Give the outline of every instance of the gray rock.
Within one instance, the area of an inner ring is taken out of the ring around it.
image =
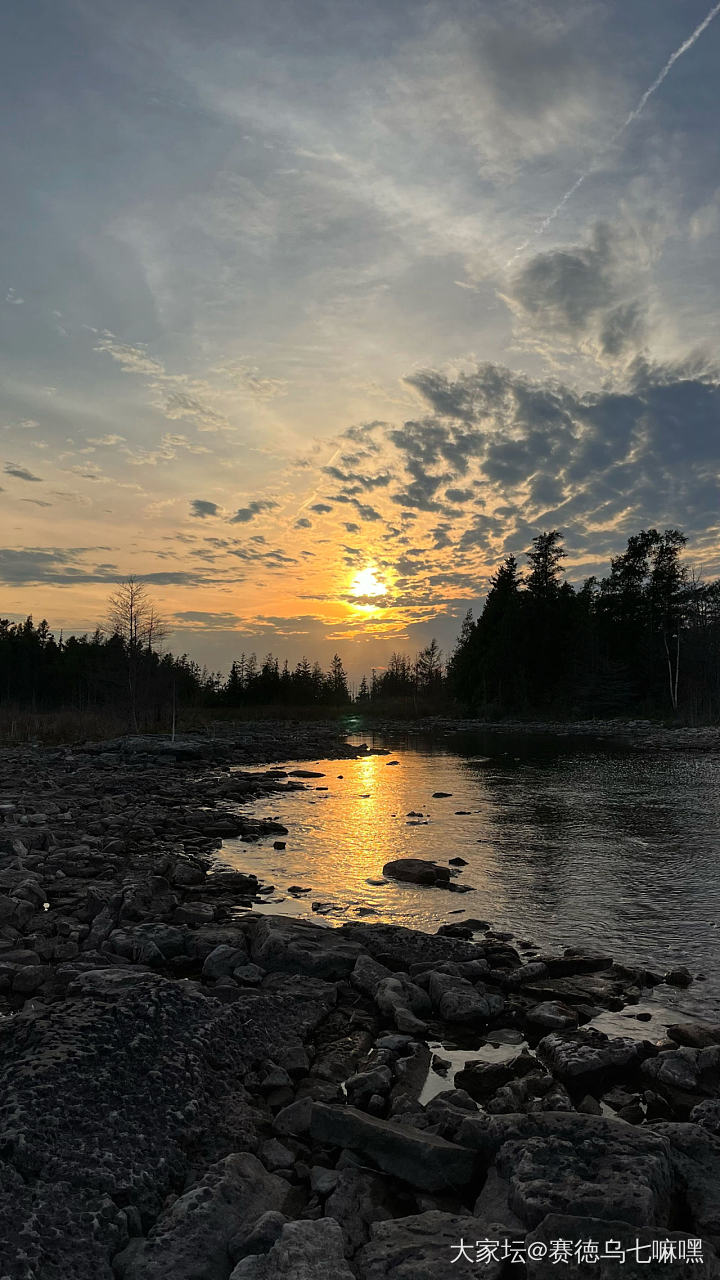
[[[693,1108],[690,1114],[690,1121],[720,1137],[720,1099],[706,1099]]]
[[[328,1217],[317,1221],[296,1221],[285,1224],[277,1241],[266,1255],[247,1257],[240,1261],[231,1273],[230,1280],[356,1280],[345,1261],[342,1233],[338,1223]]]
[[[574,1113],[541,1113],[487,1117],[468,1117],[461,1127],[458,1140],[479,1150],[487,1161],[497,1151],[496,1166],[499,1177],[506,1180],[509,1209],[528,1227],[534,1227],[549,1213],[565,1212],[607,1219],[619,1217],[632,1224],[658,1226],[668,1221],[678,1185],[677,1175],[671,1161],[669,1144],[657,1131],[625,1125],[615,1120]]]
[[[381,981],[392,976],[390,970],[376,961],[368,955],[361,954],[357,960],[351,975],[351,983],[355,988],[373,999]]]
[[[242,1231],[230,1241],[228,1252],[233,1263],[236,1263],[246,1256],[267,1253],[278,1239],[287,1221],[286,1215],[277,1210],[267,1210],[256,1222],[249,1234]]]
[[[441,1277],[456,1276],[474,1280],[481,1274],[485,1280],[500,1280],[506,1264],[501,1260],[501,1250],[497,1250],[497,1260],[480,1266],[476,1261],[476,1241],[486,1239],[501,1242],[515,1237],[511,1228],[467,1215],[457,1215],[431,1209],[424,1213],[375,1224],[371,1229],[371,1240],[356,1255],[355,1262],[360,1280],[437,1280]],[[460,1241],[467,1243],[470,1257],[458,1256]]]
[[[526,1021],[532,1025],[550,1030],[560,1030],[578,1026],[578,1016],[576,1011],[559,1001],[545,1001],[531,1008],[524,1016]]]
[[[170,1275],[175,1280],[225,1280],[229,1266],[229,1245],[244,1233],[249,1234],[260,1216],[268,1210],[282,1208],[288,1193],[287,1183],[269,1174],[257,1158],[248,1152],[229,1156],[211,1167],[198,1185],[177,1199],[168,1211],[162,1215],[147,1240],[119,1255],[113,1263],[120,1280],[166,1280]]]
[[[320,1103],[313,1103],[310,1133],[317,1141],[334,1146],[356,1150],[369,1157],[382,1170],[420,1189],[431,1191],[464,1186],[473,1178],[478,1163],[475,1153],[439,1138],[390,1121],[371,1117],[351,1107],[333,1107]]]
[[[476,1023],[487,1019],[490,1015],[490,1005],[487,999],[466,979],[432,971],[429,980],[429,991],[434,1009],[443,1020],[452,1023]]]
[[[330,1194],[334,1189],[337,1184],[340,1175],[338,1170],[321,1166],[313,1166],[310,1171],[310,1184],[312,1191],[319,1195],[324,1197]]]
[[[348,1099],[353,1106],[365,1106],[373,1094],[386,1095],[392,1086],[393,1078],[392,1073],[388,1066],[379,1066],[369,1070],[357,1073],[346,1080],[345,1085]]]
[[[218,945],[205,959],[202,968],[202,975],[204,979],[213,980],[232,975],[234,970],[246,964],[247,960],[247,954],[245,950],[236,946]]]
[[[655,1122],[649,1131],[662,1137],[669,1144],[672,1166],[683,1190],[689,1220],[687,1224],[706,1240],[710,1241],[717,1250],[720,1245],[720,1138],[705,1129],[690,1123]]]
[[[283,1136],[299,1136],[309,1131],[312,1112],[312,1100],[308,1097],[295,1100],[278,1112],[273,1121],[273,1128],[275,1132]]]
[[[720,1024],[716,1024],[697,1022],[673,1024],[667,1027],[667,1035],[669,1039],[680,1045],[685,1045],[695,1048],[703,1048],[715,1045],[720,1045]]]
[[[360,945],[345,938],[339,930],[321,927],[307,921],[277,916],[263,916],[254,928],[251,944],[252,960],[268,971],[286,971],[293,974],[305,974],[324,979],[336,980],[350,975],[361,952]]]
[[[325,1214],[339,1223],[343,1234],[345,1253],[348,1258],[352,1257],[359,1247],[368,1240],[370,1224],[388,1219],[392,1215],[383,1202],[386,1189],[383,1179],[356,1168],[348,1167],[339,1170],[337,1183],[326,1203]]]
[[[537,1054],[555,1076],[564,1081],[578,1081],[601,1073],[606,1075],[619,1071],[627,1072],[657,1052],[656,1048],[647,1041],[638,1041],[625,1037],[610,1037],[595,1029],[581,1029],[576,1031],[554,1032],[543,1038],[537,1047]]]
[[[685,1249],[692,1238],[683,1232],[658,1229],[616,1220],[604,1220],[593,1217],[550,1214],[525,1239],[526,1247],[541,1241],[547,1248],[543,1259],[529,1258],[527,1264],[527,1280],[551,1280],[561,1273],[565,1280],[587,1280],[589,1274],[597,1280],[645,1280],[649,1276],[664,1280],[688,1280],[688,1273],[699,1272],[705,1280],[715,1280],[720,1274],[720,1265],[705,1244],[702,1265],[693,1266],[683,1259],[678,1260],[678,1247]],[[553,1241],[593,1242],[598,1245],[598,1261],[579,1261],[576,1255],[566,1262],[557,1262],[558,1250]],[[652,1261],[652,1247],[654,1240],[675,1246],[675,1261]],[[601,1257],[607,1249],[606,1241],[615,1241],[621,1247],[634,1250],[637,1242],[640,1246],[639,1253],[627,1252],[623,1260]]]
[[[262,1144],[260,1156],[265,1167],[272,1172],[282,1169],[291,1169],[295,1163],[295,1156],[290,1150],[276,1139],[272,1138]]]
[[[664,1086],[690,1093],[717,1094],[720,1090],[720,1046],[714,1045],[703,1049],[681,1046],[675,1050],[662,1052],[655,1058],[643,1063],[642,1074],[657,1087]]]

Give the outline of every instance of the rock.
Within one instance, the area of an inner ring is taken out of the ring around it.
[[[449,865],[456,866],[464,866],[468,865],[468,861],[459,856],[448,859]]]
[[[499,1280],[506,1272],[499,1247],[496,1261],[480,1262],[476,1242],[485,1239],[502,1241],[514,1238],[513,1228],[485,1221],[469,1215],[457,1215],[431,1209],[424,1213],[377,1223],[370,1228],[370,1242],[361,1249],[354,1259],[360,1280],[435,1280],[449,1275],[475,1280],[480,1273],[486,1280]],[[460,1241],[468,1244],[469,1259],[459,1251]]]
[[[390,970],[366,954],[361,954],[356,962],[350,978],[352,984],[355,988],[371,998],[374,998],[378,987],[382,980],[392,976]]]
[[[582,1029],[577,1031],[553,1032],[541,1040],[536,1049],[538,1058],[545,1063],[551,1072],[562,1081],[582,1082],[585,1089],[590,1078],[602,1075],[604,1081],[610,1084],[612,1074],[625,1073],[639,1066],[646,1059],[657,1052],[656,1048],[647,1041],[638,1041],[623,1037],[610,1037],[595,1029]]]
[[[689,986],[693,979],[688,969],[684,967],[678,967],[667,972],[664,976],[663,981],[668,984],[684,988]]]
[[[230,1241],[228,1252],[233,1263],[237,1262],[247,1256],[267,1253],[278,1239],[287,1221],[286,1215],[277,1210],[267,1210],[257,1221],[248,1235],[242,1231]]]
[[[232,971],[232,977],[239,986],[256,987],[261,984],[265,976],[265,971],[255,964],[251,963],[240,965]]]
[[[267,1254],[244,1258],[232,1271],[230,1280],[356,1280],[345,1261],[342,1233],[338,1223],[329,1217],[315,1221],[298,1221],[285,1223],[278,1239]],[[165,1273],[169,1280],[173,1273]]]
[[[394,1016],[399,1030],[412,1034],[417,1026],[424,1032],[424,1025],[417,1022],[417,1018],[430,1012],[430,1001],[427,994],[419,987],[403,975],[397,974],[379,981],[375,994],[375,1002],[380,1011]],[[408,1010],[414,1017],[408,1021],[414,1025],[400,1025],[403,1019],[398,1020],[398,1015]]]
[[[328,1168],[321,1166],[313,1166],[310,1171],[310,1184],[312,1191],[321,1196],[325,1197],[331,1193],[337,1185],[340,1173],[337,1169]]]
[[[219,945],[205,958],[202,968],[202,977],[208,980],[215,980],[232,975],[234,970],[244,965],[247,961],[247,952],[242,948],[235,946]]]
[[[720,1046],[714,1045],[703,1049],[681,1046],[677,1049],[659,1053],[656,1057],[642,1064],[642,1075],[662,1091],[662,1086],[688,1093],[716,1094],[720,1092]]]
[[[470,982],[463,978],[436,972],[431,972],[429,982],[429,991],[434,1009],[443,1020],[453,1024],[474,1024],[486,1020],[494,1010],[491,1002],[474,987]],[[500,1012],[504,1003],[500,997],[494,997],[496,1011]]]
[[[475,1101],[482,1101],[510,1081],[526,1075],[537,1066],[536,1060],[529,1054],[524,1051],[511,1060],[495,1062],[473,1061],[466,1062],[463,1069],[455,1073],[455,1087],[466,1090]]]
[[[525,1013],[524,1018],[530,1025],[552,1030],[560,1030],[578,1026],[578,1016],[576,1011],[558,1001],[546,1001],[535,1006]]]
[[[347,1096],[350,1103],[361,1108],[365,1107],[373,1094],[384,1095],[389,1092],[393,1082],[392,1071],[386,1066],[379,1066],[372,1069],[357,1073],[346,1080],[345,1085]]]
[[[590,1115],[543,1113],[519,1116],[467,1117],[460,1130],[459,1141],[479,1150],[486,1160],[495,1150],[498,1177],[505,1180],[508,1207],[528,1229],[537,1226],[547,1214],[563,1212],[611,1220],[618,1217],[636,1226],[661,1225],[669,1220],[678,1183],[671,1160],[669,1143],[657,1132],[621,1124],[614,1120]]]
[[[260,1155],[265,1168],[272,1172],[282,1169],[291,1169],[295,1162],[295,1157],[292,1151],[281,1143],[274,1137],[263,1144],[260,1151]]]
[[[114,1267],[121,1280],[166,1280],[171,1275],[174,1280],[216,1280],[227,1275],[229,1244],[245,1234],[249,1234],[260,1216],[268,1210],[282,1208],[288,1193],[287,1183],[269,1174],[256,1157],[248,1153],[230,1155],[211,1167],[197,1186],[178,1198],[160,1218],[148,1239],[114,1259]]]
[[[698,1022],[694,1023],[686,1023],[674,1024],[667,1027],[667,1037],[678,1044],[695,1048],[704,1048],[720,1044],[720,1024],[714,1024]]]
[[[720,1138],[705,1129],[689,1123],[654,1122],[650,1132],[661,1136],[669,1144],[672,1166],[682,1190],[686,1213],[685,1225],[704,1239],[710,1241],[717,1250],[720,1245]]]
[[[388,1219],[392,1215],[383,1203],[385,1190],[384,1180],[357,1168],[345,1167],[338,1172],[336,1185],[326,1203],[325,1214],[339,1223],[343,1234],[345,1254],[350,1259],[359,1247],[368,1240],[370,1224]]]
[[[720,1137],[720,1098],[704,1100],[693,1108],[689,1117],[691,1122]]]
[[[396,880],[409,882],[421,885],[438,886],[447,886],[450,880],[450,873],[447,867],[443,867],[431,861],[415,858],[403,858],[390,861],[383,866],[382,874]]]
[[[312,1100],[308,1096],[297,1100],[282,1108],[275,1116],[273,1122],[273,1128],[277,1134],[299,1136],[309,1131],[312,1112]]]
[[[371,1117],[350,1107],[331,1107],[321,1103],[313,1103],[310,1133],[316,1140],[325,1144],[356,1150],[373,1160],[380,1169],[420,1189],[431,1191],[464,1186],[473,1178],[477,1165],[475,1153],[439,1138],[392,1122]]]
[[[262,917],[254,927],[251,944],[251,956],[254,962],[269,971],[283,970],[333,980],[350,976],[361,952],[360,944],[347,940],[339,930],[321,927],[307,921],[287,917],[266,915]]]
[[[432,794],[432,798],[450,798],[452,795],[452,793],[441,791],[437,791]]]
[[[688,1265],[695,1247],[691,1242],[694,1238],[681,1231],[658,1229],[620,1221],[608,1221],[588,1216],[571,1216],[559,1213],[548,1215],[538,1227],[526,1236],[525,1243],[529,1250],[526,1273],[528,1280],[551,1280],[560,1272],[566,1280],[586,1280],[589,1274],[596,1280],[644,1280],[648,1276],[671,1280],[687,1280],[688,1272],[699,1271],[705,1280],[713,1280],[720,1275],[718,1263],[705,1244],[702,1251],[702,1261],[698,1266]],[[571,1256],[564,1255],[564,1245],[560,1242],[572,1242]],[[543,1257],[533,1256],[541,1245],[545,1247]],[[583,1242],[590,1242],[590,1247],[583,1252]],[[579,1253],[574,1252],[576,1242],[581,1246]]]

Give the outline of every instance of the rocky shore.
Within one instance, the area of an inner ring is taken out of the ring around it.
[[[240,872],[210,872],[212,856],[224,835],[283,835],[272,814],[274,795],[305,784],[294,769],[244,773],[242,765],[358,755],[329,727],[272,726],[212,740],[125,740],[70,749],[0,751],[0,1280],[422,1280],[457,1276],[667,1276],[720,1274],[720,1025],[677,1023],[651,1035],[639,1002],[661,978],[598,951],[546,955],[475,920],[442,927],[435,936],[385,924],[348,923],[338,928],[257,912],[268,888]],[[268,816],[252,822],[237,811],[239,802],[268,795]],[[592,1025],[608,1009],[628,1030],[608,1035]],[[681,968],[665,978],[685,984],[691,977]],[[596,1257],[579,1253],[583,1242],[597,1245]]]

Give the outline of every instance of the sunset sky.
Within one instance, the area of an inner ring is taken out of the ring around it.
[[[468,605],[477,608],[494,567],[545,528],[565,531],[571,579],[598,572],[640,527],[678,525],[689,535],[688,560],[708,577],[720,573],[720,161],[720,14],[696,0],[203,0],[37,0],[3,7],[2,30],[3,281],[0,296],[0,429],[2,528],[0,616],[47,618],[54,630],[93,630],[115,583],[130,572],[142,578],[171,627],[170,646],[224,671],[242,649],[327,660],[338,649],[355,678],[398,648],[413,653],[434,634],[448,653]]]

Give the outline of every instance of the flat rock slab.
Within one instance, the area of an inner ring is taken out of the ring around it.
[[[278,970],[309,975],[323,979],[335,980],[349,976],[362,952],[360,943],[347,939],[338,930],[324,928],[307,921],[279,916],[263,916],[252,931],[251,955],[254,962],[269,971]]]
[[[447,961],[461,961],[485,958],[485,946],[474,942],[437,935],[429,935],[417,930],[389,924],[348,922],[340,927],[339,934],[356,942],[375,959],[392,969],[408,971],[413,964],[422,963],[431,968]]]
[[[296,1221],[287,1223],[283,1228],[280,1237],[267,1254],[251,1256],[241,1260],[231,1273],[230,1280],[356,1280],[344,1258],[342,1233],[338,1223],[330,1217],[314,1221]],[[173,1272],[167,1272],[166,1276],[169,1280]]]
[[[475,1147],[488,1159],[495,1150],[498,1177],[505,1180],[508,1208],[528,1229],[538,1225],[547,1214],[565,1212],[604,1220],[618,1218],[641,1227],[666,1225],[681,1194],[681,1180],[671,1158],[670,1143],[656,1131],[628,1125],[604,1117],[547,1111],[543,1113],[467,1118],[459,1129],[459,1141]]]
[[[441,1191],[464,1186],[473,1180],[479,1165],[477,1153],[433,1135],[389,1121],[375,1118],[351,1107],[332,1107],[322,1103],[313,1103],[310,1129],[311,1137],[324,1144],[355,1150],[370,1158],[383,1171],[421,1190]]]
[[[505,1265],[497,1250],[498,1260],[480,1264],[476,1242],[486,1239],[496,1241],[515,1238],[512,1230],[496,1223],[488,1224],[473,1216],[452,1214],[433,1210],[425,1213],[375,1224],[371,1228],[371,1241],[356,1254],[355,1262],[360,1280],[438,1280],[446,1276],[472,1277],[476,1280],[479,1273],[486,1280],[500,1280]],[[459,1249],[462,1242],[467,1250]]]

